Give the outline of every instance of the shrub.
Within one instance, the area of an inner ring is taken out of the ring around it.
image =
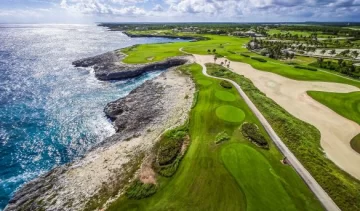
[[[265,138],[260,132],[256,124],[252,123],[244,123],[241,127],[242,134],[247,138],[253,142],[254,142],[260,146],[263,147],[267,147],[268,145],[268,143]]]
[[[308,70],[313,71],[317,71],[317,69],[315,68],[303,66],[296,65],[295,67],[294,65],[295,68],[300,69]]]
[[[222,142],[230,140],[230,136],[224,131],[222,132],[218,134],[217,134],[215,142],[215,144],[218,144]]]
[[[239,55],[246,57],[251,57],[249,55],[242,53]]]
[[[298,63],[294,62],[289,62],[285,64],[292,65],[298,65]]]
[[[157,186],[154,184],[145,184],[140,181],[141,180],[137,180],[133,182],[133,183],[127,190],[125,194],[130,199],[140,199],[148,197],[156,193],[157,189]]]
[[[166,132],[161,138],[157,152],[157,161],[159,165],[166,165],[170,164],[175,160],[181,149],[182,145],[183,142],[188,133],[188,128],[186,123],[184,126],[181,126],[174,129]]]
[[[251,59],[256,60],[260,62],[266,62],[268,61],[264,59],[259,57],[251,57]]]
[[[170,164],[175,160],[177,156],[180,151],[183,141],[183,138],[188,134],[184,131],[179,130],[173,130],[163,135],[165,136],[161,139],[160,144],[157,155],[157,160],[160,166],[161,165],[165,165]]]
[[[222,80],[220,83],[220,84],[223,88],[230,89],[232,88],[232,84],[229,82],[225,80]]]

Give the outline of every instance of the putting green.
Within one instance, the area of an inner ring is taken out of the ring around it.
[[[217,91],[215,94],[215,96],[219,99],[223,101],[235,101],[236,97],[235,95],[229,92],[225,91]]]
[[[245,118],[245,113],[239,108],[233,106],[227,105],[223,105],[225,106],[221,106],[216,109],[216,113],[217,117],[223,120],[230,122],[238,123],[242,122]]]
[[[197,83],[204,86],[208,86],[212,84],[212,82],[208,80],[198,80]]]
[[[360,134],[359,134],[353,138],[350,143],[351,147],[357,152],[360,153]]]

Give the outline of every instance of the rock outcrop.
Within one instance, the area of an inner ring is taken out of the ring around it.
[[[73,65],[77,67],[94,67],[95,76],[100,80],[117,80],[135,77],[140,75],[148,71],[159,70],[164,70],[168,68],[185,64],[189,62],[193,58],[189,56],[184,56],[172,57],[167,59],[163,61],[155,62],[144,64],[127,64],[120,62],[127,56],[118,51],[113,51],[93,57],[83,59],[73,62]]]

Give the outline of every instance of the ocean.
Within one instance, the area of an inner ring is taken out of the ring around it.
[[[90,148],[115,132],[110,121],[104,116],[103,107],[109,102],[125,96],[132,90],[147,80],[155,77],[160,74],[162,70],[150,72],[129,80],[103,82],[96,79],[91,68],[81,69],[73,67],[71,63],[75,60],[136,44],[181,41],[162,38],[130,38],[120,32],[109,31],[105,28],[94,25],[14,25],[0,24],[0,186],[0,211],[4,208],[14,192],[18,188],[24,183],[57,166],[70,162],[84,154]]]

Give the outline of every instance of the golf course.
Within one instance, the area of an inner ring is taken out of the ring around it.
[[[170,178],[157,176],[157,192],[152,196],[138,200],[122,196],[111,205],[108,210],[305,210],[324,210],[316,198],[297,174],[291,167],[282,163],[283,156],[279,152],[265,132],[258,120],[250,110],[234,88],[228,89],[221,86],[221,80],[209,78],[202,74],[200,65],[195,64],[181,68],[185,74],[190,74],[196,84],[198,92],[196,106],[191,110],[188,126],[191,141],[190,146],[180,164],[176,173]],[[241,125],[246,122],[257,124],[260,132],[265,138],[269,144],[269,149],[263,149],[244,137],[241,131]],[[224,131],[230,138],[220,143],[216,143],[216,136]],[[209,68],[218,68],[214,66]]]
[[[208,73],[217,76],[228,78],[238,83],[269,122],[275,131],[329,195],[342,210],[360,210],[359,204],[355,202],[360,198],[360,182],[355,178],[339,167],[341,162],[347,162],[341,151],[336,149],[342,148],[346,151],[351,150],[351,154],[354,158],[359,159],[354,149],[358,146],[358,139],[352,140],[359,128],[352,125],[354,132],[348,132],[345,139],[340,138],[333,150],[326,147],[324,140],[334,140],[331,136],[324,138],[322,133],[329,130],[324,128],[319,131],[316,127],[322,124],[302,118],[296,110],[298,106],[303,105],[286,100],[282,103],[281,99],[277,100],[275,92],[267,97],[253,85],[249,79],[242,77],[244,67],[235,65],[246,63],[254,69],[259,70],[259,78],[263,71],[290,80],[289,85],[295,82],[303,83],[299,96],[303,96],[310,90],[340,92],[339,96],[350,99],[348,92],[353,92],[355,96],[360,86],[359,81],[319,68],[315,71],[297,68],[287,62],[273,59],[248,51],[246,44],[250,38],[241,38],[229,36],[211,35],[204,35],[205,40],[181,43],[149,44],[137,45],[120,50],[128,56],[123,61],[132,64],[153,62],[163,60],[169,57],[191,54],[207,55],[207,62],[222,64],[229,62],[230,69],[234,68],[240,72],[232,73],[218,74],[218,67],[208,67]],[[228,89],[219,89],[219,81],[202,76],[199,69],[192,66],[190,72],[197,85],[199,93],[196,107],[191,112],[189,127],[191,142],[190,147],[173,178],[159,178],[159,189],[155,195],[145,199],[139,200],[128,199],[124,196],[111,205],[110,210],[115,210],[122,206],[138,208],[150,204],[149,208],[156,209],[166,205],[170,206],[169,198],[174,197],[175,191],[165,191],[174,187],[185,187],[188,191],[190,186],[181,184],[197,180],[184,169],[196,171],[201,164],[195,167],[196,158],[188,156],[198,156],[206,151],[200,144],[214,143],[214,137],[224,131],[232,137],[229,141],[221,142],[221,152],[215,151],[220,146],[213,146],[214,153],[223,160],[215,168],[218,169],[210,175],[224,174],[220,169],[224,168],[231,173],[233,179],[239,183],[242,199],[246,198],[246,208],[242,202],[242,209],[249,209],[253,206],[262,206],[260,202],[250,206],[251,198],[245,185],[253,185],[245,181],[243,172],[236,172],[235,163],[245,165],[238,157],[245,159],[244,149],[249,151],[247,155],[253,154],[252,150],[242,146],[232,146],[227,149],[226,145],[242,142],[264,155],[269,153],[280,157],[270,159],[270,165],[281,164],[281,155],[270,142],[270,151],[265,151],[257,148],[254,144],[248,143],[242,134],[236,133],[236,129],[243,123],[254,117],[252,113],[247,108],[235,106],[242,101],[236,93]],[[351,124],[346,118],[351,120],[352,113],[346,114],[336,110],[336,105],[332,106],[319,99],[322,104],[332,109],[343,116],[341,120]],[[304,66],[309,65],[313,60],[300,56],[296,59]],[[289,177],[276,173],[276,177],[282,181],[290,182]],[[359,112],[354,109],[354,103],[349,100],[349,106],[348,112]],[[348,167],[354,172],[358,171],[355,163],[347,163]],[[202,194],[198,193],[191,197],[197,202],[201,201]],[[327,150],[336,153],[330,159],[326,157]],[[201,106],[211,107],[211,115],[202,112],[209,111]],[[282,191],[278,188],[272,187],[280,193],[288,193],[289,189]],[[225,162],[231,154],[235,156],[231,162]],[[203,173],[197,172],[195,176],[207,177]],[[209,92],[213,88],[212,94],[205,95],[205,89]],[[200,118],[202,130],[199,126],[196,117]],[[261,86],[261,81],[254,81],[256,86]],[[249,71],[250,80],[256,80]],[[216,161],[212,160],[210,165],[217,165]],[[264,136],[268,137],[264,130],[260,129]],[[257,119],[250,121],[255,123],[259,126]],[[196,182],[192,182],[190,187],[194,188]],[[188,168],[188,162],[195,166]],[[220,206],[215,200],[208,200]],[[213,181],[207,183],[216,186]],[[318,82],[326,82],[319,86]],[[325,145],[326,151],[321,150]],[[261,58],[264,62],[254,58]],[[277,153],[270,153],[274,149]],[[290,193],[289,200],[293,200]],[[288,207],[284,210],[294,209]],[[271,98],[275,97],[275,103]],[[219,125],[224,125],[223,129]],[[220,195],[225,197],[225,193]],[[230,198],[236,194],[231,194]],[[206,157],[210,157],[207,153]],[[206,161],[198,161],[202,163]]]

